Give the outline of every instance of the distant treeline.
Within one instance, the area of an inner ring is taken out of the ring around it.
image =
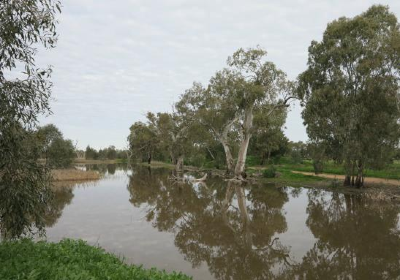
[[[89,146],[88,145],[85,151],[80,151],[80,153],[84,152],[84,157],[85,159],[96,160],[111,160],[120,159],[124,160],[127,159],[127,154],[126,150],[122,150],[116,149],[116,147],[112,145],[106,148],[97,150]]]
[[[71,139],[65,139],[62,132],[53,124],[50,124],[40,127],[32,133],[29,142],[32,147],[39,152],[40,158],[46,161],[46,165],[52,168],[66,168],[71,166],[73,161],[75,158],[97,160],[110,160],[121,159],[123,160],[127,158],[127,154],[125,150],[118,150],[112,145],[106,148],[98,150],[87,146],[86,150],[80,150],[76,148],[78,142],[74,143]]]

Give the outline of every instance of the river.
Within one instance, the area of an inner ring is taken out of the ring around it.
[[[308,279],[398,279],[400,275],[400,246],[399,207],[392,203],[369,200],[359,195],[348,195],[316,189],[271,185],[253,185],[239,186],[211,176],[203,183],[179,183],[169,180],[170,171],[166,169],[135,168],[130,170],[123,166],[105,165],[101,166],[87,166],[82,168],[100,170],[104,175],[102,179],[95,182],[72,184],[55,187],[56,198],[51,213],[47,218],[47,240],[57,241],[63,238],[79,238],[101,247],[123,258],[126,263],[143,264],[145,268],[155,267],[169,271],[180,271],[197,279],[295,279],[301,277]]]

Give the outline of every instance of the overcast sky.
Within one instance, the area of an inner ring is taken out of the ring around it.
[[[377,3],[388,5],[400,19],[400,0],[375,1],[363,0],[290,0],[237,1],[200,0],[196,1],[180,0],[147,1],[127,0],[64,0],[58,26],[59,40],[57,47],[50,51],[40,52],[37,61],[39,66],[53,65],[54,71],[52,78],[54,85],[52,107],[53,115],[41,119],[41,124],[53,123],[59,127],[67,138],[78,141],[78,146],[84,148],[88,145],[98,148],[114,145],[120,148],[124,147],[129,128],[135,121],[144,120],[146,111],[171,111],[172,105],[195,80],[205,84],[214,73],[224,67],[227,57],[240,47],[247,48],[259,45],[268,51],[267,59],[273,62],[293,79],[306,68],[307,50],[311,40],[320,40],[328,22],[342,16],[352,17],[364,11],[371,5]],[[308,140],[301,118],[301,108],[295,104],[291,109],[286,125],[286,135],[291,141]]]

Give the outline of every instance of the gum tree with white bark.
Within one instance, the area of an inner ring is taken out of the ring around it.
[[[245,180],[245,167],[247,152],[252,135],[255,129],[253,122],[254,114],[262,114],[267,117],[280,109],[288,107],[290,100],[294,98],[292,94],[293,84],[287,78],[285,73],[276,67],[274,63],[265,60],[267,52],[258,47],[251,49],[240,49],[227,59],[227,67],[215,74],[210,80],[209,84],[206,88],[198,83],[194,83],[191,89],[187,90],[178,103],[178,107],[187,118],[199,123],[206,127],[208,131],[224,148],[226,159],[227,175],[239,180]],[[237,155],[235,159],[234,153]]]

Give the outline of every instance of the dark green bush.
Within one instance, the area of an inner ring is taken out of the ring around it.
[[[268,169],[263,170],[263,177],[266,178],[274,178],[276,177],[276,173],[277,171],[275,167],[275,166],[272,165],[267,168]]]
[[[174,272],[169,274],[165,272],[154,269],[145,269],[139,266],[124,264],[120,259],[113,255],[105,252],[102,248],[90,246],[86,242],[79,240],[78,241],[66,239],[58,243],[36,242],[26,239],[19,241],[8,241],[0,242],[0,279],[4,280],[19,279],[39,280],[68,279],[77,279],[88,280],[86,279],[122,280],[126,279],[133,280],[184,280],[192,278],[182,274]]]

